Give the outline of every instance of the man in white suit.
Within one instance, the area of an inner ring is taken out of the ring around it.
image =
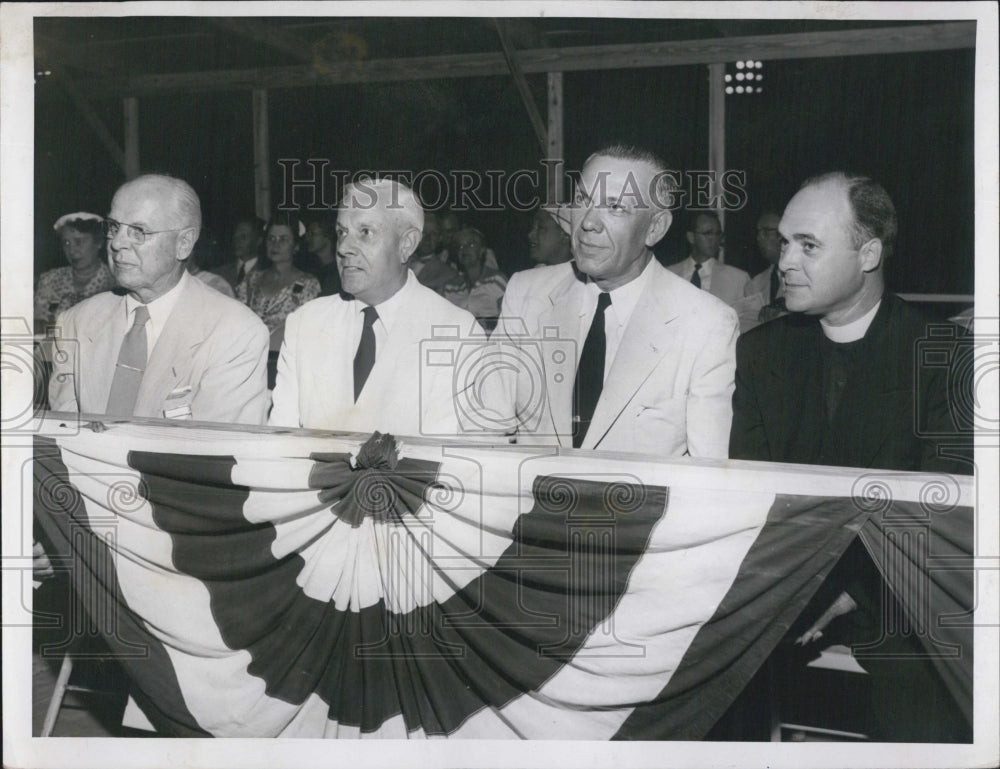
[[[722,229],[717,215],[712,212],[703,212],[697,214],[690,222],[686,237],[690,247],[690,255],[684,260],[669,267],[671,271],[700,288],[719,298],[732,307],[743,298],[745,289],[750,280],[749,275],[744,271],[720,262],[717,257],[722,243]]]
[[[58,318],[63,341],[54,344],[66,354],[56,354],[49,386],[52,410],[124,416],[158,417],[261,425],[267,416],[268,396],[266,385],[267,328],[251,310],[189,275],[185,267],[201,229],[200,201],[193,189],[183,180],[163,175],[144,175],[125,183],[116,191],[105,226],[111,267],[124,293],[106,292],[79,303]]]
[[[735,367],[736,314],[722,302],[666,270],[655,260],[651,248],[665,235],[672,221],[669,207],[672,190],[665,164],[651,153],[634,147],[612,146],[595,153],[585,162],[570,213],[573,262],[516,273],[508,284],[496,337],[518,369],[513,397],[520,443],[556,443],[567,447],[726,458]]]
[[[425,212],[408,186],[389,180],[365,180],[347,188],[337,216],[337,257],[344,292],[310,301],[287,318],[269,424],[288,426],[366,432],[377,430],[405,436],[455,436],[463,433],[464,406],[458,399],[465,386],[459,376],[462,356],[476,353],[486,339],[473,316],[419,283],[406,263],[420,242]]]

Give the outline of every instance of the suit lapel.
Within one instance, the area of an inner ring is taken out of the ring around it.
[[[200,296],[200,282],[187,276],[185,285],[150,355],[137,400],[136,413],[150,413],[162,418],[163,402],[182,378],[189,374],[196,349],[204,341],[205,333]]]
[[[577,344],[572,351],[575,356],[573,371],[575,371],[586,335],[578,339],[574,337],[591,301],[590,295],[585,283],[575,277],[575,273],[570,273],[570,282],[557,287],[549,296],[550,307],[539,314],[537,334],[541,340],[547,339],[545,328],[557,328],[562,335],[559,339],[564,342],[573,341]],[[548,406],[546,410],[549,423],[544,429],[552,429],[560,444],[572,448],[572,408],[575,376],[562,376],[560,380],[553,376],[554,370],[544,365],[550,349],[542,340],[543,372],[546,380],[544,384]]]
[[[900,412],[898,400],[902,396],[912,403],[910,388],[901,376],[903,367],[911,365],[909,361],[901,362],[899,357],[906,351],[893,348],[891,328],[891,304],[887,296],[874,319],[859,354],[856,368],[846,386],[836,413],[833,430],[847,454],[843,460],[853,466],[872,467],[885,441],[896,431],[900,430],[899,420],[893,417]]]
[[[116,295],[115,299],[90,316],[88,324],[80,332],[79,375],[79,405],[81,410],[96,413],[105,413],[122,339],[116,331],[123,325],[125,297]]]
[[[644,383],[675,343],[676,328],[671,325],[677,317],[678,304],[670,282],[662,279],[662,268],[654,264],[654,272],[633,311],[607,378],[582,447],[593,448],[597,446]]]

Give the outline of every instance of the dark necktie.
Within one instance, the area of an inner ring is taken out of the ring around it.
[[[774,266],[771,268],[770,283],[770,303],[774,303],[777,298],[780,283],[778,266]]]
[[[110,415],[123,416],[132,416],[147,361],[147,339],[145,326],[149,319],[148,307],[139,304],[135,309],[133,325],[126,334],[121,345],[109,396],[106,413]]]
[[[246,273],[245,268],[245,262],[240,261],[236,278],[236,284],[238,285],[242,282],[244,278]]]
[[[573,446],[578,449],[584,440],[603,387],[606,350],[605,319],[605,311],[611,303],[610,293],[603,292],[599,295],[596,312],[582,350],[574,384],[573,433]]]
[[[700,263],[695,263],[694,271],[690,282],[697,288],[701,288],[701,281],[699,272],[701,265]]]
[[[378,317],[377,310],[371,306],[367,306],[363,309],[364,319],[364,324],[358,348],[354,360],[354,398],[356,402],[367,380],[375,361],[376,344],[373,326],[375,321]]]

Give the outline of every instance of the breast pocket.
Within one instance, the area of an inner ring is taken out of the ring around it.
[[[184,386],[175,389],[168,394],[164,401],[163,408],[163,417],[169,419],[192,419],[192,413],[191,406],[194,394],[191,386]]]
[[[635,448],[629,450],[644,452],[674,454],[683,452],[683,448],[686,444],[686,398],[680,397],[635,404],[632,410],[631,428],[629,432]]]

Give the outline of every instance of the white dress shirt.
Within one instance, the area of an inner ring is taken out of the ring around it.
[[[174,308],[186,281],[191,279],[186,269],[177,284],[163,295],[145,305],[149,313],[149,319],[145,326],[147,345],[147,362]],[[134,323],[134,314],[137,307],[142,303],[128,293],[125,298],[125,313],[118,331],[119,337],[123,339],[125,335]]]
[[[413,270],[409,269],[407,273],[407,279],[403,286],[394,294],[390,298],[375,306],[378,318],[373,325],[376,346],[375,353],[375,360],[377,361],[396,322],[402,322],[399,317],[401,308],[405,303],[408,296],[412,293],[414,285],[420,284]],[[352,321],[351,327],[345,330],[353,341],[354,350],[359,346],[364,324],[363,310],[369,305],[355,298],[351,303],[354,310],[351,315]]]
[[[653,257],[640,275],[630,282],[611,291],[611,304],[605,311],[605,327],[606,349],[604,369],[605,382],[610,371],[627,326],[636,305],[651,276]],[[578,357],[582,352],[582,348],[596,312],[598,297],[602,291],[595,283],[588,281],[587,289],[593,300],[586,314],[582,316],[577,338],[578,342],[577,349]]]

